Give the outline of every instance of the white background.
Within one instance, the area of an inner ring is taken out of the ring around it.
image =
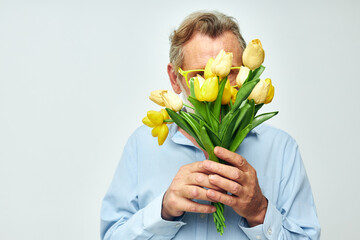
[[[354,239],[358,234],[358,217],[360,213],[359,175],[360,159],[358,155],[360,130],[359,126],[360,108],[358,104],[360,84],[358,76],[360,48],[360,3],[354,0],[332,1],[212,1],[128,1],[28,1],[0,0],[0,239],[56,240],[61,239],[99,239],[99,214],[101,201],[108,187],[128,136],[139,126],[147,110],[160,109],[147,99],[151,90],[170,88],[166,72],[169,46],[168,36],[186,15],[196,10],[219,10],[236,18],[247,42],[254,38],[261,38],[266,54],[264,77],[271,77],[277,90],[273,103],[265,107],[264,111],[280,110],[280,114],[268,122],[290,133],[298,142],[313,190],[322,229],[322,239]]]

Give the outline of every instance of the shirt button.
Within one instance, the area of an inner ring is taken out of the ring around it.
[[[260,240],[261,238],[261,236],[260,235],[256,235],[256,239]]]
[[[267,232],[270,236],[272,233],[272,229],[270,228],[268,228]]]
[[[179,223],[178,223],[174,226],[177,228],[178,228],[182,225]]]
[[[200,215],[201,220],[202,218],[203,220],[206,216],[206,214],[202,213]]]

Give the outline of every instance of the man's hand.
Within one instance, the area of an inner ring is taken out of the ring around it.
[[[218,191],[222,190],[211,184],[208,176],[209,172],[205,170],[203,166],[203,162],[197,162],[186,165],[182,166],[179,170],[177,174],[174,178],[170,186],[164,195],[163,199],[161,215],[163,219],[168,220],[172,220],[176,217],[181,216],[184,212],[188,212],[209,213],[215,212],[216,208],[213,206],[204,204],[200,204],[193,201],[190,199],[196,199],[210,201],[212,200],[207,196],[207,190],[203,187],[214,189]]]
[[[209,177],[209,183],[218,187],[232,194],[231,195],[212,189],[207,189],[206,196],[215,202],[220,202],[233,208],[233,210],[243,217],[245,217],[250,227],[258,225],[263,223],[268,204],[266,199],[263,195],[259,186],[256,171],[241,155],[232,152],[220,147],[216,147],[214,150],[215,155],[231,165],[226,165],[207,160],[203,162],[203,167],[210,172]]]

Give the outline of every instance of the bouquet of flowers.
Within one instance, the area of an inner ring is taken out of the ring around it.
[[[192,106],[184,104],[178,95],[171,91],[165,90],[159,90],[151,92],[150,99],[161,106],[166,107],[159,112],[155,111],[148,111],[147,116],[143,118],[143,123],[152,128],[152,136],[157,137],[159,146],[163,144],[168,134],[168,129],[167,124],[174,122],[181,128],[194,138],[200,147],[208,153],[210,160],[222,163],[225,163],[214,154],[214,146],[220,146],[234,152],[236,151],[244,139],[251,130],[274,116],[279,112],[270,112],[257,115],[258,111],[263,105],[271,102],[274,95],[274,88],[270,79],[260,80],[260,76],[265,68],[262,64],[265,56],[260,40],[256,39],[250,42],[244,51],[242,58],[244,66],[238,67],[239,73],[236,78],[236,86],[231,86],[228,78],[232,65],[233,54],[221,50],[215,59],[210,58],[204,70],[204,77],[198,75],[190,79],[188,85],[190,89],[190,95],[188,99]],[[223,215],[224,207],[223,203],[211,203],[217,208],[213,215],[214,220],[218,233],[223,234],[225,223],[225,219]],[[194,113],[182,110],[183,106],[193,109]],[[179,68],[180,73],[183,71]]]

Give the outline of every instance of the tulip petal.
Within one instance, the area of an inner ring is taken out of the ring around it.
[[[165,90],[160,94],[162,97],[164,101],[166,107],[169,108],[174,111],[177,112],[182,109],[183,105],[183,103],[180,97],[176,94],[174,92]]]
[[[255,87],[251,93],[248,98],[249,100],[252,99],[254,100],[256,104],[259,104],[264,103],[269,90],[270,86],[265,80],[260,80]]]
[[[194,87],[195,95],[196,99],[202,102],[203,101],[205,100],[203,98],[200,91],[202,86],[203,85],[205,81],[206,80],[202,78],[202,77],[198,75],[198,76],[194,78]]]
[[[162,92],[166,90],[155,90],[150,93],[149,99],[155,103],[163,107],[165,106],[165,104],[163,99],[161,95]]]
[[[224,105],[229,104],[231,97],[231,87],[230,82],[228,79],[227,82],[226,82],[222,97],[221,104]]]
[[[166,124],[161,124],[163,125],[159,126],[160,128],[158,134],[158,144],[161,145],[163,144],[167,137],[169,130]]]
[[[157,126],[153,128],[151,133],[153,137],[157,137],[161,128],[162,125],[158,125],[160,126]]]
[[[203,85],[200,90],[200,94],[204,101],[211,102],[215,101],[217,97],[218,93],[218,79],[217,77],[213,77],[213,78],[206,79]]]
[[[250,69],[253,70],[258,69],[256,68],[260,67],[264,60],[265,54],[265,53],[262,47],[261,43],[259,39],[255,39],[251,41],[250,42],[245,49],[242,56],[243,64]]]
[[[162,113],[152,110],[151,110],[147,112],[147,116],[150,121],[156,126],[161,125],[163,123],[164,119],[163,115],[162,114]]]
[[[143,123],[147,126],[152,128],[156,126],[151,122],[147,116],[145,116],[142,120]]]
[[[211,71],[212,62],[213,64],[214,60],[213,58],[210,58],[207,63],[205,69],[204,74],[204,78],[206,79],[211,77],[215,77],[217,75],[215,74]]]

